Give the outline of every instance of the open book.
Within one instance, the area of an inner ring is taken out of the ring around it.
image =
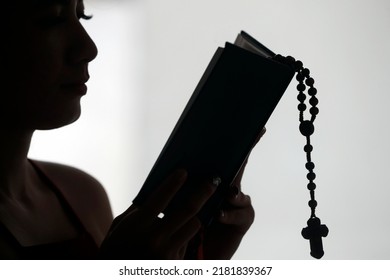
[[[218,48],[196,88],[139,193],[133,201],[135,205],[141,205],[152,191],[173,171],[178,168],[185,168],[188,172],[188,181],[198,178],[211,178],[217,176],[221,178],[222,182],[213,196],[204,207],[200,216],[204,223],[208,223],[223,202],[223,198],[251,150],[256,140],[293,77],[295,71],[289,66],[273,60],[274,53],[246,33],[241,31],[234,44],[226,43],[224,48]],[[175,211],[175,207],[180,203],[180,197],[192,186],[188,182],[180,191],[166,211]]]

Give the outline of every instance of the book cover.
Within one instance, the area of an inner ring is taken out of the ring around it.
[[[294,75],[294,70],[287,65],[272,60],[273,53],[246,33],[242,31],[234,44],[226,43],[224,48],[218,48],[208,66],[159,156],[140,191],[132,203],[136,205],[141,205],[152,191],[173,171],[178,168],[185,168],[188,173],[188,182],[178,193],[166,211],[173,211],[180,202],[181,195],[191,188],[191,180],[198,178],[211,178],[218,175],[222,181],[216,192],[203,208],[200,218],[206,223],[210,220],[222,202],[224,194],[228,189],[248,156],[259,134],[271,115]]]

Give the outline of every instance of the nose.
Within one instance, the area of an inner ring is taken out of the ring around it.
[[[70,35],[72,39],[71,47],[69,53],[69,58],[71,62],[75,64],[82,63],[88,63],[95,59],[98,53],[98,50],[96,45],[85,29],[80,22],[77,22],[76,28],[72,31]]]

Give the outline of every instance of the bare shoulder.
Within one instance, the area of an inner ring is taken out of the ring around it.
[[[77,168],[57,163],[38,161],[34,161],[42,170],[43,172],[51,178],[55,179],[54,183],[64,191],[68,192],[68,190],[71,190],[70,194],[74,195],[74,199],[79,199],[83,201],[83,203],[97,203],[101,202],[104,203],[108,202],[107,195],[103,187],[100,182],[93,177],[87,173]],[[84,199],[88,197],[88,201]]]
[[[108,197],[105,190],[99,181],[87,173],[77,168],[61,164],[49,162],[37,161],[33,160],[34,164],[53,182],[71,206],[87,229],[94,237],[98,244],[101,243],[109,228],[113,219],[112,213]]]

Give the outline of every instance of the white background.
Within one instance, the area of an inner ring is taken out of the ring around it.
[[[318,205],[317,214],[330,230],[329,236],[324,239],[325,259],[390,259],[389,155],[389,95],[390,3],[386,0],[294,0],[121,0],[86,0],[87,13],[93,13],[94,19],[84,24],[99,47],[99,57],[90,65],[91,79],[87,96],[83,100],[83,115],[77,123],[61,129],[36,133],[30,152],[30,157],[66,163],[81,168],[96,177],[105,186],[116,215],[126,209],[142,184],[215,50],[226,41],[233,41],[240,30],[245,30],[276,53],[289,54],[302,60],[315,78],[318,91],[320,113],[316,122],[316,131],[312,140],[314,146],[313,159],[316,164]],[[306,186],[305,156],[303,152],[304,138],[298,133],[298,116],[295,85],[291,84],[267,125],[267,133],[252,154],[244,181],[243,190],[251,195],[256,212],[256,220],[235,257],[239,259],[309,259],[309,243],[299,235],[311,212],[307,204],[309,196]]]

